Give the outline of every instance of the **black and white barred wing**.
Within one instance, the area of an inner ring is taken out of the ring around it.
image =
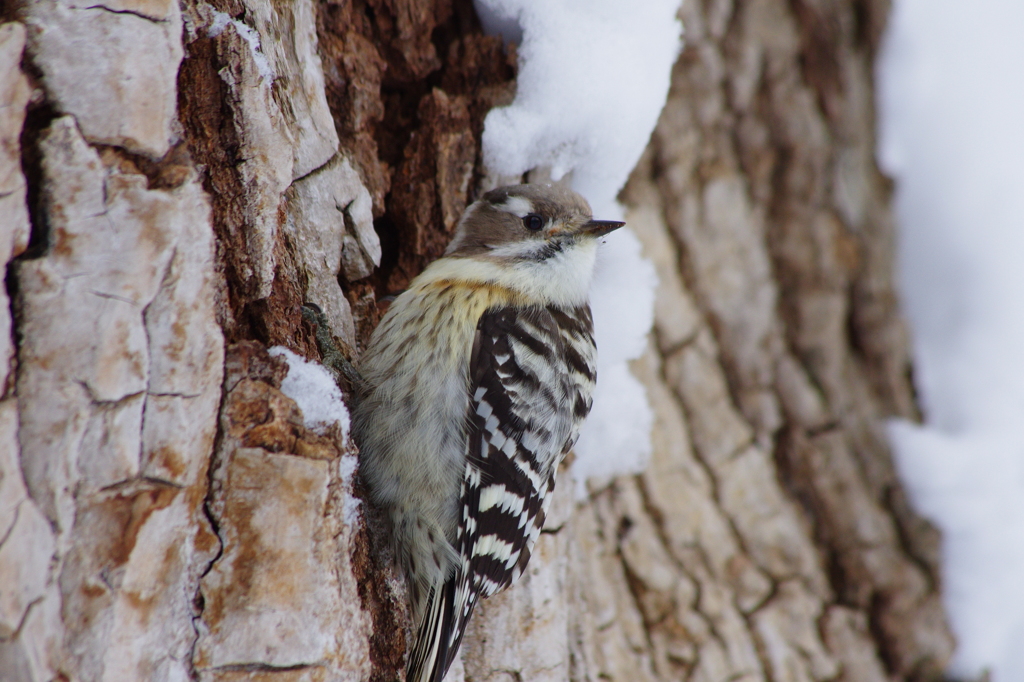
[[[471,387],[466,466],[462,489],[460,529],[456,544],[462,562],[440,591],[421,627],[418,656],[421,666],[433,662],[436,676],[409,678],[440,681],[456,654],[476,602],[513,584],[524,571],[543,524],[560,460],[576,440],[582,420],[589,411],[594,380],[594,349],[589,308],[567,311],[539,308],[489,310],[479,321],[470,368]]]
[[[553,308],[491,310],[480,319],[471,369],[472,391],[467,466],[463,489],[463,547],[458,548],[469,561],[469,571],[479,596],[488,597],[515,582],[524,570],[543,524],[560,460],[575,441],[583,418],[589,410],[593,378],[593,341],[589,331],[589,310],[584,309],[587,332],[581,335],[583,353],[575,348],[579,324],[575,317]]]
[[[534,307],[491,309],[479,321],[471,361],[466,467],[462,487],[458,537],[454,545],[461,558],[454,574],[430,596],[410,664],[409,682],[440,682],[458,651],[468,621],[479,598],[490,596],[513,584],[524,571],[544,523],[559,462],[575,442],[582,422],[590,409],[595,377],[595,352],[589,307],[570,310]]]

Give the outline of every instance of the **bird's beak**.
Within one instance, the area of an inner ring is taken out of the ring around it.
[[[579,227],[579,233],[595,237],[599,237],[607,234],[615,230],[624,226],[625,222],[612,221],[591,220]]]

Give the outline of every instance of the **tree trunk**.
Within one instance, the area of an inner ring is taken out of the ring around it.
[[[0,292],[0,670],[3,680],[393,680],[401,675],[407,635],[404,588],[381,549],[384,529],[362,498],[345,424],[312,426],[282,385],[288,365],[268,348],[279,345],[318,360],[312,327],[299,314],[304,300],[321,305],[342,347],[356,354],[381,315],[381,303],[441,253],[464,206],[493,180],[479,164],[483,116],[514,97],[515,49],[482,34],[469,0],[366,0],[276,3],[259,0],[106,0],[81,6],[66,0],[41,0],[5,7],[0,30],[0,260],[7,265],[6,290]],[[450,679],[485,680],[914,680],[939,678],[953,645],[939,599],[938,534],[910,508],[892,466],[882,420],[916,414],[906,340],[892,284],[894,230],[889,183],[875,166],[872,62],[888,6],[884,0],[687,0],[681,11],[687,35],[661,121],[620,199],[660,276],[650,348],[634,366],[655,411],[654,455],[644,474],[588,482],[585,499],[576,499],[567,472],[527,573],[515,587],[481,604]]]

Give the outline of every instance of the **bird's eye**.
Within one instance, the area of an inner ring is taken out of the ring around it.
[[[540,215],[532,213],[527,215],[523,219],[523,223],[526,228],[531,231],[539,231],[544,225],[544,220]]]

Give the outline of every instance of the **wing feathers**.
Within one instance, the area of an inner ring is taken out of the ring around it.
[[[432,591],[410,662],[408,682],[440,682],[455,656],[478,598],[490,596],[512,584],[524,571],[543,524],[559,461],[575,440],[588,409],[595,376],[592,324],[588,307],[573,309],[539,308],[501,308],[487,311],[479,321],[471,359],[466,468],[462,486],[462,507],[458,535],[453,544],[460,557],[455,573]]]

